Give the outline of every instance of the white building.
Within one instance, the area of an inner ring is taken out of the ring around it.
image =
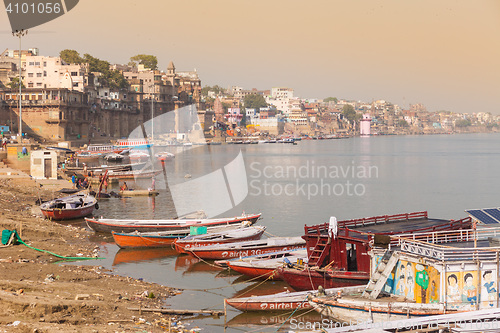
[[[278,88],[271,88],[271,96],[266,96],[266,102],[267,104],[275,106],[276,109],[281,111],[285,114],[290,114],[290,100],[294,99],[294,90],[290,88],[285,88],[282,87]]]
[[[25,73],[23,82],[27,88],[67,88],[67,76],[71,76],[72,86],[72,90],[84,92],[84,88],[88,74],[88,64],[65,64],[60,57],[34,56],[27,56],[23,68]]]

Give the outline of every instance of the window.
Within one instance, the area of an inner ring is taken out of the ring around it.
[[[37,77],[42,77],[42,73],[37,73]]]
[[[29,66],[34,66],[34,62],[29,62]]]
[[[28,85],[29,88],[33,88],[34,85],[33,82],[29,82]]]
[[[40,66],[40,62],[35,62],[35,66]]]
[[[28,73],[28,77],[33,77],[33,73]]]
[[[47,72],[45,70],[43,73],[44,78],[45,77],[47,76]]]
[[[41,81],[40,83],[39,81],[37,84],[37,87],[41,87],[42,85]]]
[[[44,68],[45,67],[47,66],[47,62],[45,60],[43,63]]]
[[[78,76],[78,72],[71,72],[71,76]]]
[[[74,82],[76,83],[73,83],[73,87],[78,87],[78,82]]]

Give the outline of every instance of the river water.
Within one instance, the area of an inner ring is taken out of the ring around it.
[[[456,219],[465,217],[464,209],[498,207],[500,179],[497,175],[500,165],[500,134],[471,134],[465,135],[413,136],[387,136],[330,140],[302,141],[295,145],[285,144],[231,145],[180,148],[157,148],[157,152],[166,150],[176,154],[175,159],[165,164],[170,185],[193,181],[226,165],[242,152],[246,173],[235,181],[229,181],[233,193],[237,190],[247,194],[243,201],[221,215],[228,216],[259,212],[264,216],[258,223],[266,226],[270,234],[282,236],[297,236],[303,234],[304,226],[327,222],[330,216],[345,219],[428,210],[430,217]],[[93,263],[113,270],[116,274],[134,277],[172,287],[184,289],[183,293],[168,300],[170,307],[176,309],[223,309],[223,299],[244,293],[248,296],[283,291],[287,286],[281,282],[267,282],[262,284],[226,274],[222,271],[188,256],[179,256],[169,250],[119,251],[110,237],[97,236],[93,239],[101,245],[100,255],[107,258]],[[155,183],[161,194],[155,198],[144,197],[102,200],[96,215],[112,218],[166,218],[172,214],[173,206],[168,202],[162,174]],[[228,307],[228,332],[274,332],[286,315],[275,317],[243,314]],[[193,320],[190,327],[199,326],[206,332],[224,332],[224,319],[203,318]],[[144,180],[128,186],[147,188],[152,180]],[[312,321],[322,320],[312,313],[303,320]],[[214,197],[221,195],[214,190]]]

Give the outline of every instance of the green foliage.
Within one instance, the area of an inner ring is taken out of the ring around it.
[[[84,62],[84,60],[79,54],[76,50],[66,49],[61,51],[60,52],[60,56],[64,62],[69,63],[73,63],[80,64]]]
[[[335,103],[339,102],[337,101],[339,100],[335,97],[328,97],[322,100],[324,101],[322,102],[327,103],[333,101]]]
[[[150,55],[140,54],[130,58],[130,61],[136,63],[144,65],[145,68],[150,68],[148,69],[155,70],[159,68],[157,66],[158,62],[157,57],[153,55]]]
[[[8,83],[7,86],[14,90],[17,89],[19,89],[19,78],[17,77],[11,79],[11,82]],[[21,80],[21,88],[24,89],[25,87],[23,82]]]
[[[201,93],[202,96],[208,96],[208,92],[211,91],[212,91],[217,95],[224,91],[225,89],[217,85],[213,85],[215,86],[206,86],[202,88]]]
[[[343,116],[350,122],[356,121],[361,119],[362,115],[357,113],[352,105],[347,104],[343,106]]]
[[[124,89],[128,87],[129,83],[119,71],[110,69],[110,63],[108,62],[94,57],[89,54],[84,54],[84,61],[89,63],[90,72],[99,72],[103,74],[101,78],[102,82],[101,83],[108,86],[113,89]]]
[[[257,109],[267,107],[267,104],[264,97],[262,95],[254,94],[249,94],[244,97],[244,99],[243,103],[246,109],[247,108],[252,108]]]
[[[470,119],[458,119],[460,120],[456,120],[455,125],[457,127],[464,128],[462,127],[467,127],[471,125],[471,123]]]
[[[409,127],[409,125],[406,120],[402,119],[401,118],[398,122],[398,126],[400,127],[404,127],[405,128]]]

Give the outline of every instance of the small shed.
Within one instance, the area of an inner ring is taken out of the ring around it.
[[[30,172],[32,177],[36,179],[57,179],[57,152],[50,150],[37,150],[31,152],[31,163]]]

